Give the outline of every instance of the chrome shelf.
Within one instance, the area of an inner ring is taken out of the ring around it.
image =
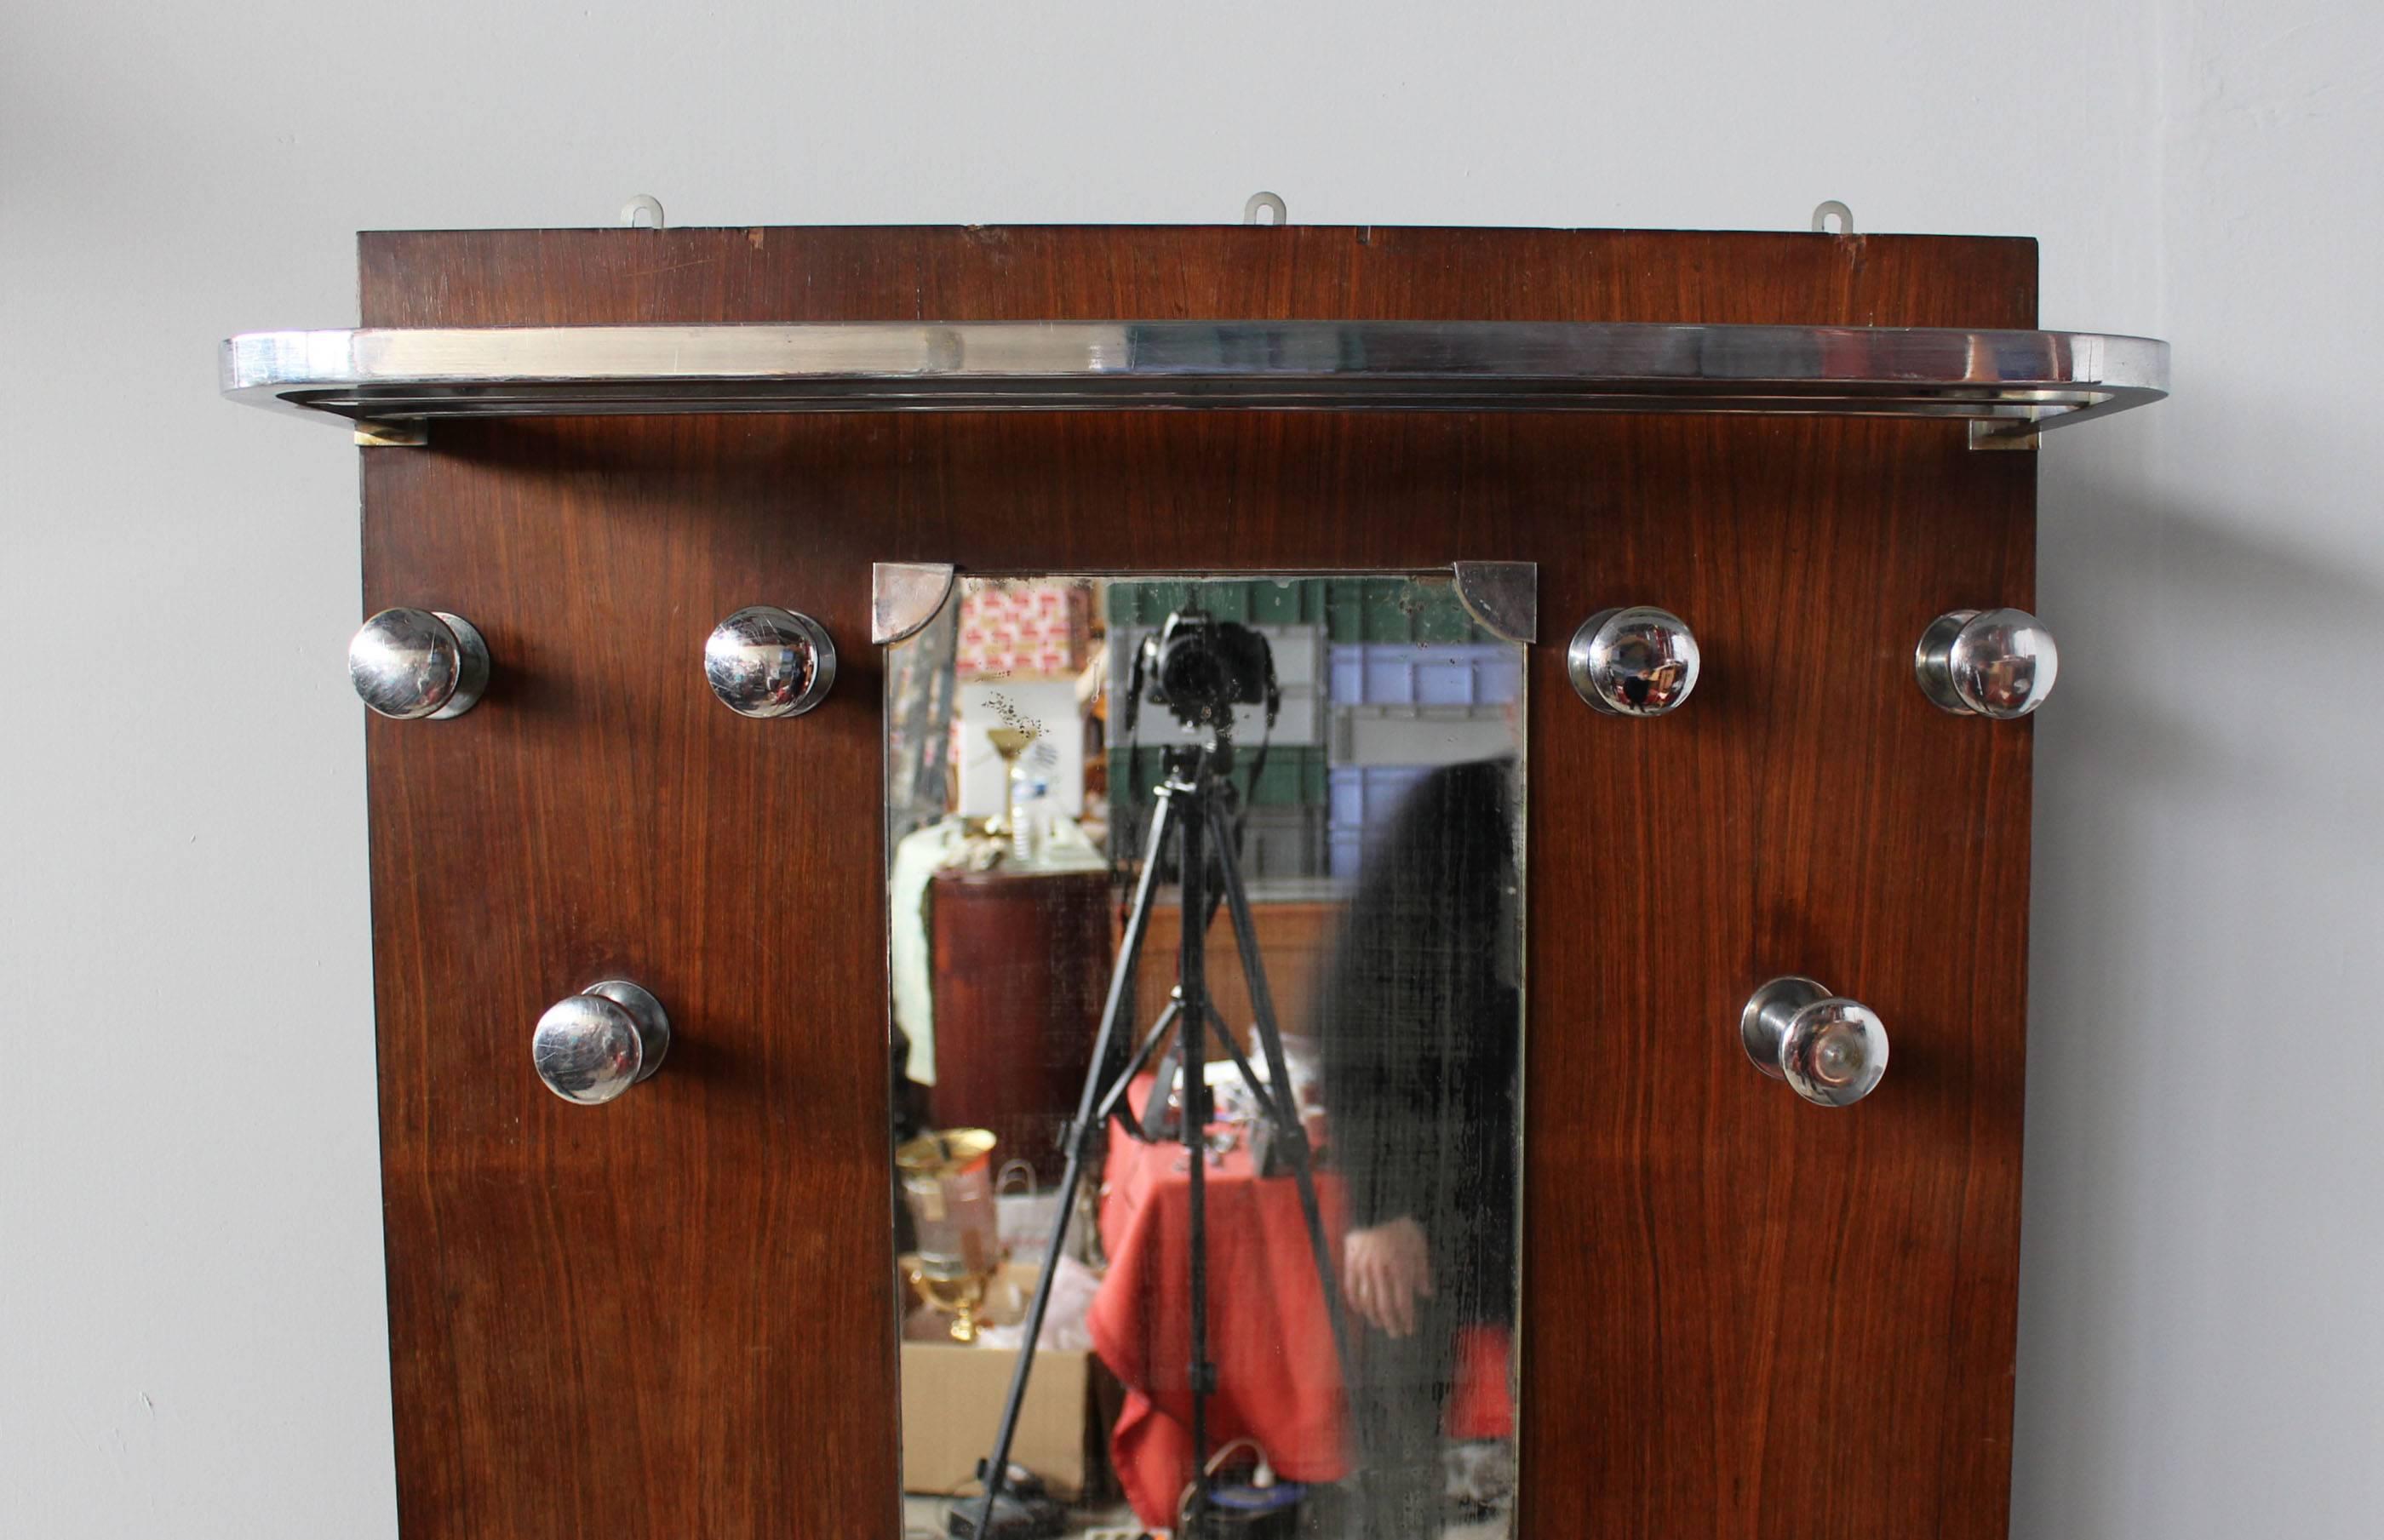
[[[827,411],[1173,409],[1196,408],[1854,415],[1969,420],[1978,443],[2028,443],[2037,432],[2149,404],[2167,394],[2168,344],[2139,337],[2053,331],[1614,323],[1345,321],[1011,322],[288,330],[239,334],[221,344],[222,391],[233,400],[359,423],[385,441],[408,441],[428,420],[466,417]]]

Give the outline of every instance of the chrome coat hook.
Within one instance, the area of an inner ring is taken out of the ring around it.
[[[1595,709],[1607,714],[1645,717],[1666,714],[1684,703],[1696,686],[1701,667],[1700,648],[1687,625],[1670,612],[1651,606],[1631,606],[1600,611],[1583,622],[1567,647],[1568,676],[1579,696]]]
[[[1834,995],[1811,978],[1789,975],[1766,983],[1745,1002],[1740,1025],[1741,1040],[1750,1060],[1765,1075],[1787,1083],[1800,1098],[1819,1106],[1842,1107],[1861,1099],[1878,1087],[1889,1062],[1887,1033],[1878,1015],[1856,1000]]]
[[[747,717],[772,718],[802,714],[821,703],[834,684],[837,664],[836,649],[825,628],[810,616],[768,604],[743,608],[724,618],[711,632],[704,650],[704,677],[717,698],[733,711]]]
[[[401,607],[385,610],[370,617],[352,639],[347,653],[352,685],[366,705],[377,714],[400,720],[447,720],[465,714],[478,702],[490,677],[490,655],[479,631],[462,616],[450,613]]]
[[[559,1097],[580,1105],[596,1105],[615,1099],[658,1071],[671,1043],[669,1018],[655,995],[628,980],[607,979],[551,1007],[540,1018],[533,1033],[533,1063],[541,1080]]]
[[[2059,652],[2052,633],[2035,616],[2020,609],[2002,608],[1985,611],[1956,610],[1938,616],[1925,630],[1915,650],[1915,677],[1927,699],[1947,713],[2012,720],[2033,713],[2053,690],[2058,676]]]

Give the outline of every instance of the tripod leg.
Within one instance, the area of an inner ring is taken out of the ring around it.
[[[1038,1280],[1024,1326],[1024,1340],[1014,1366],[995,1439],[983,1475],[985,1488],[975,1533],[981,1539],[990,1534],[994,1506],[1000,1494],[1036,1353],[1080,1186],[1102,1125],[1094,1114],[1101,1103],[1101,1077],[1127,1005],[1127,992],[1148,930],[1161,853],[1175,815],[1173,799],[1162,790],[1154,810],[1143,865],[1103,1009],[1093,1056],[1069,1135],[1068,1152],[1046,1262]]]
[[[1315,1188],[1309,1144],[1298,1111],[1249,904],[1236,865],[1229,861],[1221,863],[1226,903],[1256,1017],[1256,1034],[1275,1094],[1264,1100],[1291,1166],[1340,1368],[1357,1467],[1362,1472],[1368,1462],[1364,1431],[1357,1415],[1357,1396],[1349,1334]],[[1223,839],[1222,813],[1212,806],[1204,808],[1213,833]]]
[[[1214,828],[1209,815],[1208,776],[1199,775],[1182,825],[1179,850],[1182,917],[1179,989],[1184,1019],[1175,1039],[1182,1058],[1180,1105],[1181,1137],[1187,1158],[1187,1199],[1190,1428],[1193,1448],[1193,1488],[1181,1518],[1182,1540],[1199,1540],[1207,1529],[1209,1447],[1207,1415],[1209,1396],[1215,1390],[1214,1370],[1209,1359],[1207,1298],[1208,1265],[1205,1201],[1208,1108],[1204,1025],[1212,1012],[1206,989],[1204,929],[1209,912],[1203,897],[1207,863],[1203,837]]]

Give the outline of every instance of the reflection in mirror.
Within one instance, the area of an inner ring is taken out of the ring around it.
[[[886,652],[895,1191],[889,1285],[902,1316],[900,1428],[906,1533],[1021,1539],[1099,1533],[1255,1536],[1504,1535],[1514,1498],[1521,952],[1522,648],[1473,625],[1445,578],[1354,575],[1193,580],[1073,577],[962,580],[936,622]]]

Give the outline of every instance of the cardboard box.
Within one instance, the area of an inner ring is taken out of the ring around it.
[[[990,1451],[1018,1354],[1016,1350],[908,1338],[900,1343],[902,1486],[910,1494],[948,1495],[975,1490],[976,1466]],[[1077,1499],[1106,1459],[1091,1413],[1093,1355],[1086,1351],[1038,1352],[1010,1458],[1042,1477],[1053,1496],[1066,1502]],[[998,1298],[1021,1304],[1033,1289],[1037,1269],[1009,1266],[995,1291]],[[989,1312],[996,1322],[1012,1313],[998,1308]]]

